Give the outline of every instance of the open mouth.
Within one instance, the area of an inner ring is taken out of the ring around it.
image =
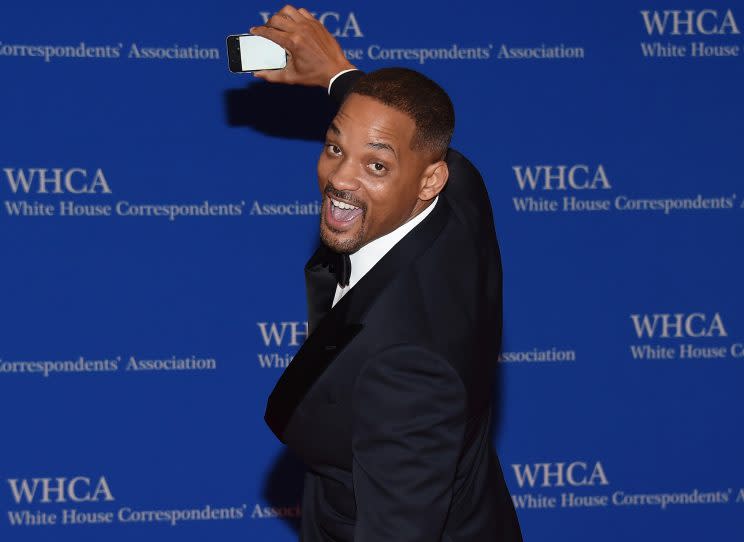
[[[328,196],[329,204],[327,207],[327,218],[330,225],[336,228],[343,229],[349,228],[353,221],[364,213],[363,209],[343,201],[335,199],[332,197]]]

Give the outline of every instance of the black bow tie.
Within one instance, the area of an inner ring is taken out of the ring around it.
[[[351,273],[351,263],[349,254],[345,253],[338,253],[326,247],[328,267],[330,272],[334,274],[339,285],[343,287],[348,286]]]

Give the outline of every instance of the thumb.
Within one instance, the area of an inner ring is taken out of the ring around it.
[[[272,83],[279,83],[284,82],[285,78],[284,70],[259,70],[252,73],[256,77]]]

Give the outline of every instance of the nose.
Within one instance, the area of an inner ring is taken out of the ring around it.
[[[340,191],[353,191],[358,189],[360,184],[350,160],[346,159],[339,161],[338,165],[329,175],[328,180],[334,188]]]

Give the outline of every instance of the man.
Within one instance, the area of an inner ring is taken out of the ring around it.
[[[310,334],[269,397],[265,418],[270,428],[308,465],[303,496],[302,539],[306,541],[509,541],[521,541],[517,518],[490,437],[492,371],[500,348],[501,314],[501,267],[488,195],[475,167],[448,146],[454,126],[454,112],[448,96],[437,84],[415,71],[397,68],[362,74],[347,62],[338,44],[308,11],[287,6],[262,26],[251,30],[282,45],[290,54],[288,69],[256,74],[270,81],[329,86],[330,94],[343,103],[329,128],[318,164],[318,181],[323,198],[320,226],[321,246],[306,266]]]

